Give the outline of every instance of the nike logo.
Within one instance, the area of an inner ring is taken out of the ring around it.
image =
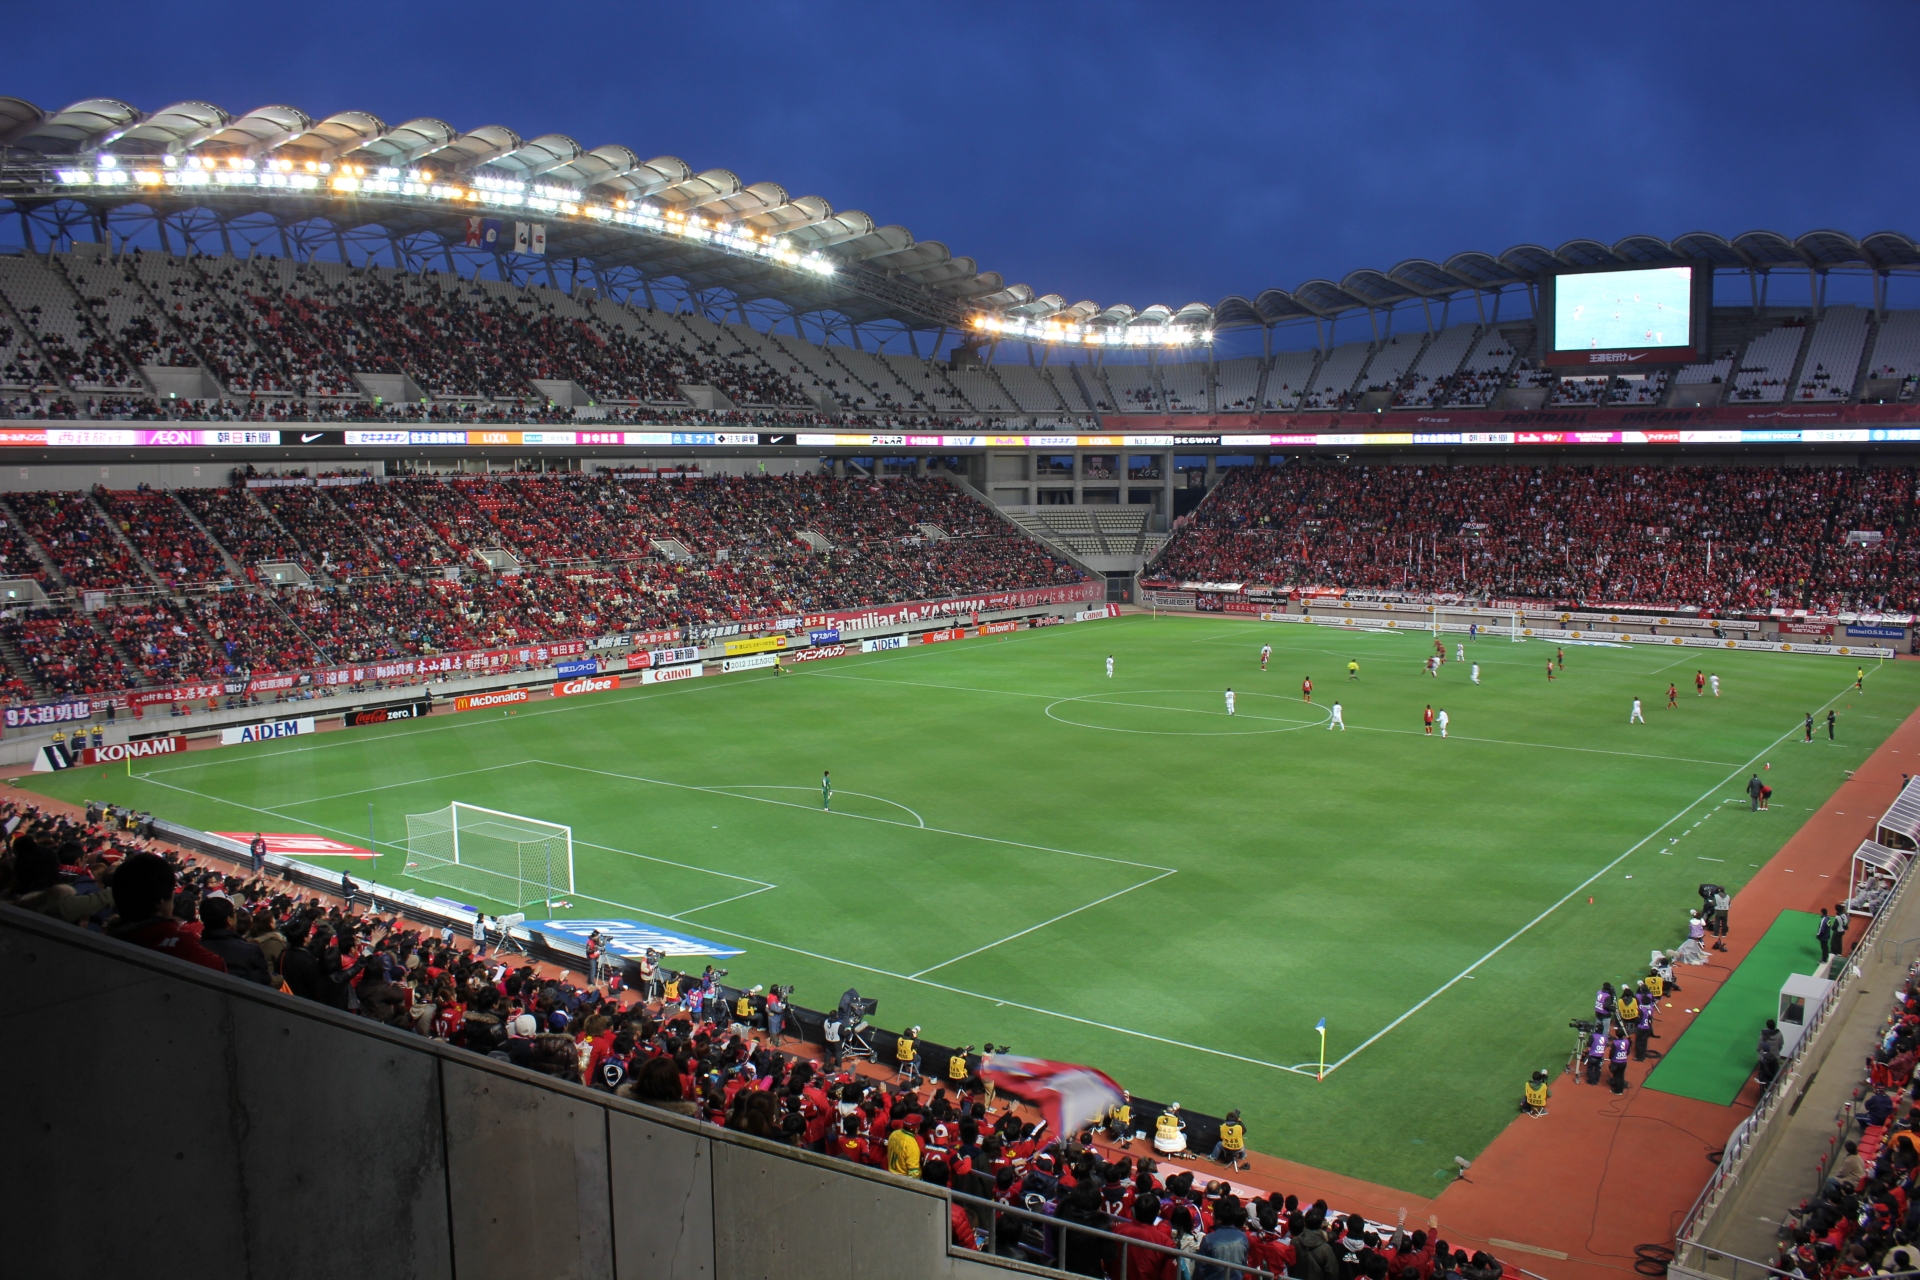
[[[321,438],[324,433],[302,433],[300,438],[302,443],[310,443]]]

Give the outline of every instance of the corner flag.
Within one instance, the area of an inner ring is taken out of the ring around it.
[[[1316,1077],[1317,1081],[1323,1080],[1325,1072],[1325,1051],[1326,1019],[1322,1016],[1316,1024],[1315,1029],[1318,1033],[1320,1038],[1320,1062]]]

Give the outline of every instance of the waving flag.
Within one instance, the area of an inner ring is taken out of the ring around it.
[[[999,1090],[1022,1098],[1038,1106],[1056,1135],[1066,1136],[1106,1114],[1112,1106],[1122,1102],[1123,1092],[1112,1079],[1095,1068],[1015,1055],[998,1054],[982,1056],[979,1075]]]

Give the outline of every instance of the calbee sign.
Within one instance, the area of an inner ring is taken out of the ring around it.
[[[223,729],[221,733],[221,745],[234,745],[253,742],[261,742],[313,733],[316,729],[313,716],[294,719]]]
[[[607,691],[620,688],[620,679],[618,675],[592,676],[558,682],[553,686],[552,693],[553,697],[572,696]]]

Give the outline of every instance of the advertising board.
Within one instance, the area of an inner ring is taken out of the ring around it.
[[[642,684],[656,684],[702,677],[705,668],[700,664],[694,663],[662,669],[649,669],[642,672]]]
[[[455,697],[454,704],[456,711],[465,711],[497,707],[527,702],[530,697],[530,691],[524,687]]]
[[[556,682],[552,689],[552,696],[557,697],[570,696],[608,691],[619,688],[621,684],[619,675],[607,675],[603,676],[587,676],[571,680]]]
[[[849,646],[836,644],[814,647],[785,655],[784,660],[787,665],[824,659],[841,657],[853,651]]]
[[[430,700],[416,700],[403,703],[363,708],[346,712],[342,718],[342,727],[362,727],[398,721],[422,718],[429,714],[432,704]]]
[[[861,640],[860,652],[865,653],[906,648],[908,643],[908,637],[903,635]]]
[[[132,760],[179,753],[187,750],[187,738],[180,736],[169,736],[87,748],[79,753],[79,762],[82,766]]]
[[[787,644],[787,639],[783,634],[748,639],[728,641],[724,644],[723,653],[728,657],[764,653],[784,649]]]
[[[270,741],[276,739],[314,733],[316,720],[312,716],[227,728],[221,731],[221,745],[236,745],[245,743]]]
[[[722,673],[729,673],[774,667],[780,660],[779,655],[764,653],[742,657],[722,659]]]

